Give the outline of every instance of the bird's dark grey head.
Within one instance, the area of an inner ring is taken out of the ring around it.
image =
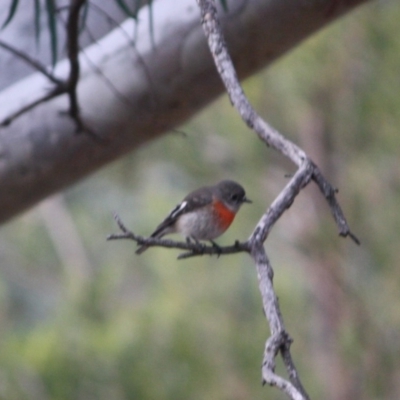
[[[219,197],[223,200],[225,204],[229,206],[233,211],[237,211],[243,203],[248,202],[246,203],[251,203],[251,200],[247,199],[246,196],[245,191],[241,185],[234,181],[230,180],[224,180],[215,185],[219,193]]]

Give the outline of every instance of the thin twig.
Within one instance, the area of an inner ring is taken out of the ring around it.
[[[150,95],[150,102],[149,104],[155,111],[159,104],[158,99],[156,95],[156,86],[145,61],[141,54],[137,48],[135,41],[125,30],[121,24],[110,15],[101,7],[95,3],[90,3],[88,4],[100,13],[107,19],[116,26],[125,37],[128,43],[131,47],[137,58],[137,62],[141,65],[150,87],[152,90],[149,91]],[[135,27],[138,27],[138,20],[135,20]],[[107,78],[102,74],[108,86]],[[89,31],[86,27],[86,32],[89,33]],[[149,10],[150,14],[153,11]],[[152,43],[154,48],[156,46]],[[127,102],[130,102],[129,98]]]
[[[350,230],[347,222],[343,212],[337,200],[335,195],[337,191],[332,186],[323,176],[319,169],[314,165],[313,175],[312,177],[314,181],[317,185],[327,201],[330,208],[335,221],[339,229],[339,235],[344,237],[348,236],[358,245],[360,245],[360,241]]]
[[[37,60],[34,59],[27,54],[19,50],[13,46],[1,40],[0,41],[0,46],[14,55],[32,67],[36,70],[40,72],[44,75],[51,81],[57,85],[63,85],[64,82],[60,79],[56,77],[48,71],[46,67]]]
[[[0,127],[5,127],[9,125],[16,119],[25,113],[31,110],[40,104],[44,103],[58,96],[63,93],[65,93],[59,88],[61,87],[57,87],[50,91],[49,93],[42,96],[28,104],[22,107],[17,111],[9,115],[1,121],[0,122]]]
[[[119,214],[114,213],[114,218],[118,225],[122,233],[118,234],[112,234],[107,237],[107,240],[115,240],[126,239],[135,241],[139,245],[145,245],[149,247],[153,247],[158,246],[168,248],[174,248],[183,250],[187,250],[187,252],[183,253],[178,256],[178,259],[183,259],[196,256],[209,255],[217,255],[217,256],[242,252],[248,252],[249,248],[247,242],[241,243],[237,241],[231,246],[218,247],[216,246],[206,246],[205,244],[198,242],[180,242],[167,239],[161,239],[149,237],[150,238],[145,238],[130,231],[124,224],[118,215]]]
[[[128,106],[132,106],[132,103],[129,98],[121,93],[118,89],[102,70],[102,69],[97,66],[90,58],[86,53],[85,49],[81,48],[80,49],[81,54],[83,58],[84,57],[88,65],[89,65],[93,72],[100,76],[106,85],[122,103]],[[86,27],[86,32],[93,40],[93,42],[97,42],[91,34]]]
[[[275,223],[281,216],[291,205],[303,187],[309,183],[311,179],[313,171],[309,164],[303,164],[296,172],[271,205],[262,217],[256,226],[249,240],[252,241],[256,241],[261,243],[265,242],[270,231]]]
[[[0,40],[0,47],[4,48],[23,60],[45,76],[57,86],[54,89],[44,96],[28,104],[9,116],[0,121],[0,126],[7,126],[18,117],[31,110],[38,105],[63,94],[67,94],[69,98],[69,110],[66,112],[62,111],[61,114],[68,114],[76,123],[77,132],[83,132],[100,144],[105,144],[104,139],[100,137],[88,126],[84,122],[81,117],[77,91],[77,86],[79,82],[80,74],[79,52],[82,50],[79,45],[80,25],[79,23],[81,10],[87,0],[70,0],[70,4],[56,9],[57,13],[64,10],[68,10],[68,14],[67,18],[64,22],[67,35],[67,55],[70,66],[69,77],[65,80],[59,79],[47,71],[46,67],[26,54]],[[108,87],[112,90],[116,97],[127,105],[131,104],[129,98],[123,96],[102,71],[94,65],[84,52],[83,54],[95,72],[101,75]],[[129,43],[131,43],[150,85],[155,89],[155,87],[146,65],[136,48],[134,42],[125,31],[121,28]],[[154,89],[151,93],[152,106],[156,109],[157,101]],[[94,6],[99,11],[105,13],[101,8],[92,3],[90,6]],[[112,18],[108,16],[110,20],[115,22]]]
[[[22,52],[3,42],[0,42],[1,46],[14,54],[43,74],[57,86],[47,94],[23,107],[16,112],[10,115],[0,122],[0,126],[7,126],[16,118],[32,109],[42,103],[50,100],[58,96],[66,93],[69,97],[69,110],[68,114],[73,118],[76,123],[78,131],[83,131],[96,140],[100,140],[91,129],[86,126],[81,119],[77,95],[77,85],[79,81],[80,74],[79,53],[79,18],[81,7],[85,4],[86,0],[71,0],[68,17],[66,25],[67,37],[67,53],[70,66],[70,70],[68,79],[63,81],[55,77],[47,71],[45,67],[38,62]]]
[[[93,71],[95,73],[101,77],[107,86],[115,95],[121,102],[128,106],[132,106],[132,103],[128,97],[124,96],[107,76],[90,58],[86,53],[84,48],[80,47],[79,50],[81,54],[85,59],[87,63]],[[111,17],[108,13],[96,4],[88,2],[88,5],[96,10],[110,22],[119,28],[123,34],[127,39],[128,43],[130,43],[135,48],[135,44],[128,34],[116,20]],[[95,43],[95,44],[99,45],[99,42],[91,32],[87,25],[83,28],[85,28],[85,32],[88,36],[91,44]],[[69,6],[62,8],[69,8]]]
[[[120,23],[114,18],[104,9],[96,3],[90,2],[89,5],[91,7],[104,17],[109,23],[114,25],[114,27],[117,27],[125,37],[130,45],[135,46],[135,42],[125,30],[122,26],[122,24]]]

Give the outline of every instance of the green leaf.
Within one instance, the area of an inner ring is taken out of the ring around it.
[[[19,0],[13,0],[10,6],[9,12],[7,17],[5,21],[1,27],[1,29],[5,28],[7,26],[14,16],[17,8],[18,6]]]
[[[53,68],[56,63],[57,59],[58,45],[57,31],[56,14],[56,8],[55,1],[53,0],[46,0],[46,5],[48,17],[48,26],[50,35],[51,49],[52,64]]]
[[[34,15],[35,29],[35,34],[36,44],[40,43],[39,42],[40,34],[40,21],[41,13],[40,0],[35,0],[34,3],[35,17]]]
[[[137,12],[140,6],[141,0],[136,0],[135,8],[134,11],[131,11],[131,10],[128,6],[124,0],[116,0],[117,5],[121,8],[124,13],[130,17],[136,20],[137,18]]]
[[[220,0],[220,2],[225,12],[228,12],[228,7],[227,0]]]
[[[89,8],[89,2],[85,2],[82,8],[80,22],[79,32],[82,33],[85,28],[86,25]]]

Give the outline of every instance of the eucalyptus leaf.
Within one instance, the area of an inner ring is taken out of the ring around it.
[[[41,26],[40,28],[41,13],[40,0],[34,0],[34,4],[35,14],[34,18],[35,26],[35,35],[37,45],[39,42],[40,36],[40,32]]]
[[[50,37],[51,51],[52,67],[56,64],[57,59],[58,45],[57,24],[56,17],[56,5],[54,0],[46,0],[46,5],[48,20],[48,25]]]
[[[16,10],[18,6],[19,0],[13,0],[11,3],[8,15],[5,21],[1,27],[1,29],[5,28],[13,18],[15,14]]]
[[[82,8],[80,23],[79,32],[81,33],[85,28],[87,20],[89,8],[89,3],[87,2],[85,2]]]
[[[220,2],[225,12],[228,12],[228,4],[227,0],[220,0]]]
[[[117,5],[118,5],[125,14],[132,18],[136,20],[137,18],[137,12],[140,6],[141,0],[136,0],[135,8],[133,12],[124,0],[116,0]]]

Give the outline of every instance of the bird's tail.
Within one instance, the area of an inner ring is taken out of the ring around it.
[[[156,238],[160,239],[161,238],[166,234],[169,232],[164,229],[161,229],[157,228],[150,236],[150,238]],[[145,251],[150,247],[147,245],[141,245],[136,251],[135,253],[138,255],[142,254]]]
[[[148,249],[148,246],[147,245],[143,245],[141,246],[136,250],[135,254],[139,255],[141,254]]]
[[[157,228],[150,236],[150,238],[156,238],[160,239],[167,234],[176,232],[174,225],[175,221],[175,220],[168,217],[157,227]],[[147,245],[142,245],[137,249],[135,253],[139,255],[145,251],[150,247]]]

